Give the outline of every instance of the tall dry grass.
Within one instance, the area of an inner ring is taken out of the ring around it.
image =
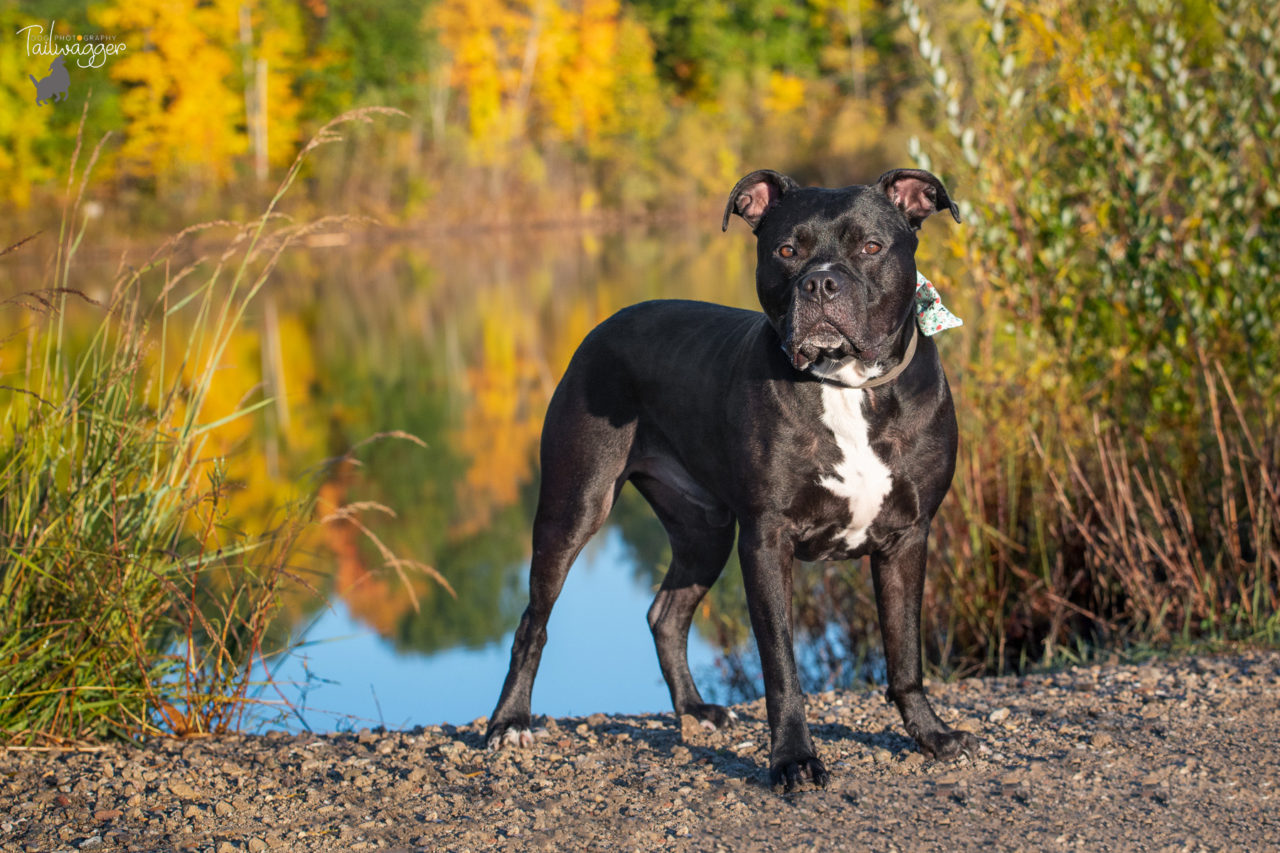
[[[935,550],[926,609],[925,645],[933,661],[949,671],[1011,671],[1033,664],[1052,664],[1133,647],[1154,648],[1183,644],[1280,641],[1280,467],[1274,435],[1280,410],[1259,394],[1243,401],[1217,365],[1202,374],[1205,408],[1196,467],[1185,471],[1168,445],[1093,418],[1085,442],[1061,436],[1051,442],[1028,430],[1030,449],[1017,455],[1004,445],[976,442],[963,449],[951,500],[935,522]]]
[[[1213,447],[1201,455],[1202,468],[1184,479],[1160,464],[1146,441],[1140,441],[1132,454],[1113,430],[1103,430],[1095,421],[1093,458],[1087,462],[1068,452],[1068,475],[1049,474],[1065,531],[1080,540],[1083,567],[1092,580],[1093,599],[1098,610],[1125,614],[1127,628],[1157,643],[1206,637],[1226,639],[1276,639],[1280,598],[1280,474],[1273,430],[1264,445],[1249,425],[1249,418],[1219,364],[1204,373]]]

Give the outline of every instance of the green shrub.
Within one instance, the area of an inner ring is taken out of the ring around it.
[[[1280,134],[1280,84],[1273,45],[1280,9],[1243,0],[1183,4],[1154,0],[1119,6],[1098,2],[1037,6],[986,1],[976,20],[946,31],[910,0],[903,5],[935,84],[938,136],[928,143],[959,188],[966,228],[952,242],[974,289],[969,362],[954,371],[961,400],[962,454],[951,501],[939,521],[927,643],[939,661],[997,670],[1109,643],[1280,638],[1276,609],[1280,587],[1277,425],[1275,320],[1280,304],[1274,275],[1280,255],[1280,197],[1274,139]],[[934,159],[916,147],[923,166]]]

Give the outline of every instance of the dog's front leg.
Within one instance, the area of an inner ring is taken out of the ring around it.
[[[814,748],[805,717],[805,701],[799,682],[794,655],[790,613],[792,585],[793,545],[778,532],[779,526],[771,524],[766,531],[759,526],[744,525],[739,536],[739,551],[749,612],[762,666],[771,739],[770,777],[772,785],[782,784],[788,792],[807,774],[817,786],[825,786],[828,775]]]
[[[938,718],[928,702],[923,687],[920,642],[920,621],[927,550],[927,525],[898,540],[888,550],[873,552],[871,562],[881,631],[888,672],[889,696],[898,707],[908,733],[925,753],[939,759],[953,758],[962,753],[976,754],[978,741],[971,733],[950,729]]]

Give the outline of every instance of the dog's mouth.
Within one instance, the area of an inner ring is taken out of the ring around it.
[[[785,347],[788,356],[796,370],[806,370],[825,359],[833,361],[842,361],[854,357],[861,361],[870,362],[875,360],[877,352],[857,348],[850,340],[830,323],[824,321],[816,324],[803,334],[792,333]]]

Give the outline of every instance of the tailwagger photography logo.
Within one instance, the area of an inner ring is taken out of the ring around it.
[[[35,88],[35,103],[42,107],[47,101],[56,104],[67,98],[71,85],[71,75],[66,60],[73,57],[74,65],[82,69],[99,69],[105,66],[108,59],[124,52],[128,46],[115,35],[94,33],[88,34],[60,34],[56,32],[56,21],[51,21],[47,29],[41,24],[32,24],[17,30],[17,35],[25,40],[26,53],[30,57],[49,58],[47,69],[42,69],[45,73],[39,78],[34,74],[28,75]]]

